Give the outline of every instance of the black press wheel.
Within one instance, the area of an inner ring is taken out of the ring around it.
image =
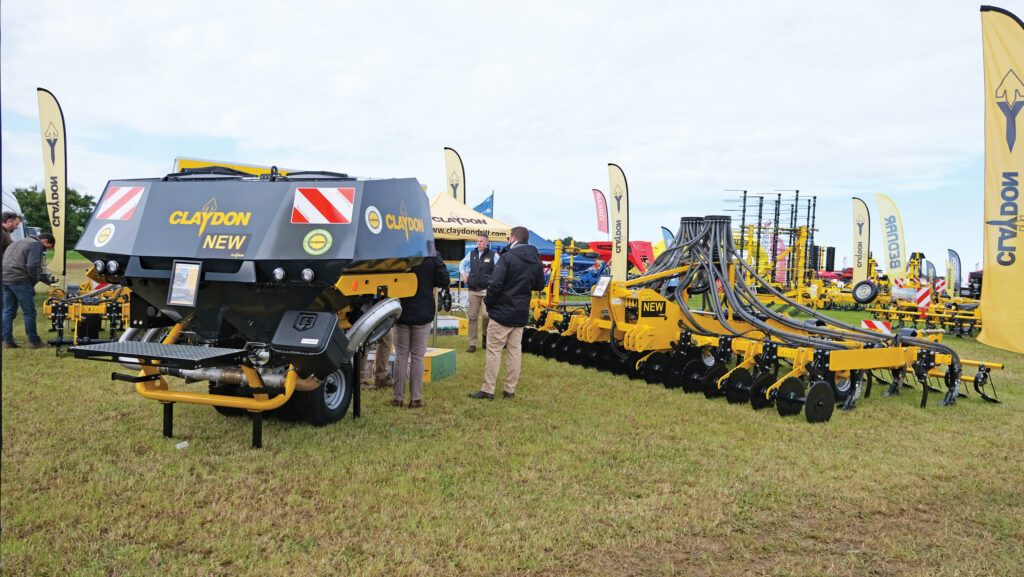
[[[748,402],[750,397],[753,378],[750,372],[746,368],[740,367],[736,367],[729,375],[729,376],[723,384],[727,401],[731,404],[740,404]]]
[[[810,423],[825,422],[829,421],[833,413],[835,406],[835,396],[832,386],[826,381],[819,380],[812,384],[807,394],[804,408],[806,420]]]
[[[860,304],[867,304],[873,301],[878,296],[878,287],[869,280],[859,281],[853,288],[852,295],[855,301]]]
[[[631,351],[627,356],[625,363],[625,373],[630,380],[641,380],[643,377],[643,367],[646,362],[647,361],[641,362],[641,360],[646,354],[641,352]]]
[[[668,364],[669,358],[665,353],[655,352],[649,356],[642,366],[642,372],[644,380],[649,384],[661,383]]]
[[[579,341],[573,336],[563,336],[559,338],[556,346],[555,359],[560,362],[567,363],[571,363],[571,359],[576,345]]]
[[[785,379],[777,390],[775,399],[776,407],[780,416],[790,416],[799,414],[804,404],[804,386],[802,381],[795,377],[790,377]]]
[[[718,386],[718,380],[727,373],[726,365],[716,364],[705,373],[702,379],[701,386],[706,398],[710,399],[722,396],[724,393]]]
[[[774,376],[770,373],[763,373],[753,380],[749,394],[750,404],[754,410],[761,410],[772,406],[773,401],[768,398],[768,388],[774,384]]]
[[[686,363],[685,358],[676,354],[668,355],[662,375],[662,382],[666,388],[671,389],[682,387],[683,381],[683,370]]]
[[[701,393],[703,378],[709,368],[701,359],[695,359],[685,363],[682,368],[681,385],[685,393]]]
[[[323,426],[340,420],[347,411],[352,397],[351,380],[351,367],[344,366],[338,370],[328,375],[317,388],[310,391],[295,391],[294,398],[297,406],[304,419],[315,427]]]
[[[585,367],[597,370],[599,365],[599,360],[604,352],[601,343],[586,343],[586,347],[584,351],[581,364]]]
[[[560,335],[556,333],[547,333],[538,348],[538,354],[543,357],[550,360],[554,358],[554,355]]]
[[[568,355],[568,363],[579,366],[585,366],[585,360],[589,347],[591,343],[582,342],[577,339],[574,343],[572,348]]]
[[[533,327],[525,327],[522,335],[521,344],[522,350],[528,350],[528,343],[533,334],[536,333],[536,329]]]

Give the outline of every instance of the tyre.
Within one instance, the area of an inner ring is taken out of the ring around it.
[[[878,296],[878,286],[868,280],[864,280],[857,283],[853,288],[852,293],[854,300],[860,304],[867,304],[873,301]]]
[[[209,393],[217,395],[239,396],[237,392],[239,386],[222,383],[217,381],[211,381],[209,385]],[[213,406],[216,412],[225,416],[240,416],[246,413],[244,409],[220,406]]]
[[[344,416],[351,402],[352,393],[351,382],[351,367],[345,366],[328,375],[317,388],[310,391],[295,391],[294,396],[294,401],[303,419],[312,425],[319,427],[336,422]]]

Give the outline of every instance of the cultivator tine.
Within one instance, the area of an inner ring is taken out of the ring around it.
[[[955,404],[958,398],[967,398],[961,389],[962,375],[962,368],[958,366],[950,366],[943,376],[943,380],[947,388],[946,396],[939,404],[939,406],[951,406]]]
[[[990,374],[990,368],[985,366],[983,362],[979,367],[979,369],[974,378],[973,388],[984,400],[993,403],[1002,403],[998,399],[995,386]],[[988,391],[989,387],[992,390],[990,395]]]
[[[882,381],[889,385],[889,389],[882,396],[889,396],[898,395],[905,384],[904,382],[905,378],[905,371],[901,368],[891,370],[892,380],[890,381]]]

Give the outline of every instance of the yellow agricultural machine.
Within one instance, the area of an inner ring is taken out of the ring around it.
[[[130,317],[130,290],[119,285],[111,285],[104,283],[96,288],[88,281],[68,291],[55,286],[51,287],[43,307],[43,313],[49,317],[51,322],[51,332],[56,332],[57,336],[47,341],[59,350],[63,346],[92,344],[115,341],[126,328]],[[101,337],[104,323],[107,325],[108,335],[105,339]],[[91,269],[88,274],[95,276],[95,269]]]
[[[903,330],[892,336],[841,323],[787,297],[754,270],[735,249],[727,215],[682,219],[673,241],[643,276],[625,282],[602,277],[585,306],[553,302],[550,291],[534,304],[534,327],[524,331],[524,351],[691,392],[702,392],[709,398],[724,396],[731,403],[748,403],[755,409],[775,408],[781,416],[804,413],[809,422],[828,421],[837,405],[846,410],[854,408],[861,396],[868,396],[876,379],[888,387],[886,395],[899,394],[909,378],[922,384],[921,407],[927,406],[928,393],[940,390],[932,384],[939,380],[946,386],[942,406],[954,405],[964,395],[961,382],[970,382],[984,399],[997,401],[990,372],[1003,366],[960,359],[954,350],[942,344],[940,332]],[[761,301],[763,293],[810,318],[801,321],[776,311]]]
[[[164,436],[173,435],[173,404],[179,402],[211,405],[221,414],[251,414],[254,447],[262,446],[262,414],[275,410],[319,427],[340,420],[352,404],[355,417],[359,415],[359,360],[364,348],[388,331],[402,312],[399,298],[416,293],[416,278],[409,270],[433,251],[428,203],[416,178],[362,180],[327,172],[253,175],[222,167],[189,169],[160,178],[110,181],[75,250],[93,261],[99,280],[128,288],[131,325],[116,341],[70,347],[75,357],[119,363],[131,372],[113,372],[111,379],[132,383],[139,395],[164,405]],[[196,382],[208,382],[206,390],[196,390]]]
[[[866,302],[873,304],[867,309],[875,319],[888,322],[895,328],[910,328],[938,329],[958,337],[971,336],[981,329],[981,316],[980,301],[970,298],[949,296],[936,289],[929,280],[922,276],[923,253],[912,253],[907,268],[907,277],[899,287],[893,285],[865,288],[871,284],[868,280],[858,284],[854,290],[861,289],[868,292]]]

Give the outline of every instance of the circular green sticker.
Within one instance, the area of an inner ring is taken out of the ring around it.
[[[332,244],[332,237],[330,233],[323,229],[315,229],[307,233],[303,241],[303,249],[309,254],[315,256],[321,255],[328,251]]]

